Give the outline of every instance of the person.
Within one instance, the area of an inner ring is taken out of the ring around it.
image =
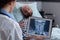
[[[21,7],[20,10],[23,16],[23,19],[19,22],[20,26],[22,29],[23,35],[23,39],[25,40],[29,40],[27,39],[26,38],[27,34],[27,30],[28,26],[27,28],[28,20],[28,18],[32,16],[32,9],[27,5],[25,5]]]
[[[19,25],[16,21],[12,19],[14,17],[11,16],[11,12],[12,12],[15,6],[16,2],[16,0],[0,0],[0,40],[23,40],[22,33],[22,31]]]
[[[30,16],[31,18],[33,13],[32,10],[28,5],[25,5],[21,7],[20,10],[23,16],[23,18],[19,23],[20,27],[22,28],[23,36],[24,40],[33,40],[30,38],[33,38],[37,40],[43,40],[44,38],[44,37],[32,36],[28,36],[27,32],[28,24],[28,20]]]

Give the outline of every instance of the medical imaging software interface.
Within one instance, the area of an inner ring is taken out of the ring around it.
[[[37,35],[48,36],[49,32],[49,29],[50,21],[46,20],[40,20],[34,19],[30,19],[30,23],[28,33],[30,34]]]

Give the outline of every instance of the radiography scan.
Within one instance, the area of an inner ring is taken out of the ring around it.
[[[50,21],[46,20],[40,20],[30,19],[30,23],[28,33],[35,35],[37,35],[48,36],[49,30]]]

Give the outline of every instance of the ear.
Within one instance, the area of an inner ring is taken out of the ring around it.
[[[9,2],[8,5],[11,5],[13,3]]]
[[[10,2],[7,4],[11,6],[14,4],[14,1]]]

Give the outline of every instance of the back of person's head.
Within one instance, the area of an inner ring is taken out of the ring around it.
[[[0,0],[0,9],[1,9],[9,3],[14,1],[16,0]]]

